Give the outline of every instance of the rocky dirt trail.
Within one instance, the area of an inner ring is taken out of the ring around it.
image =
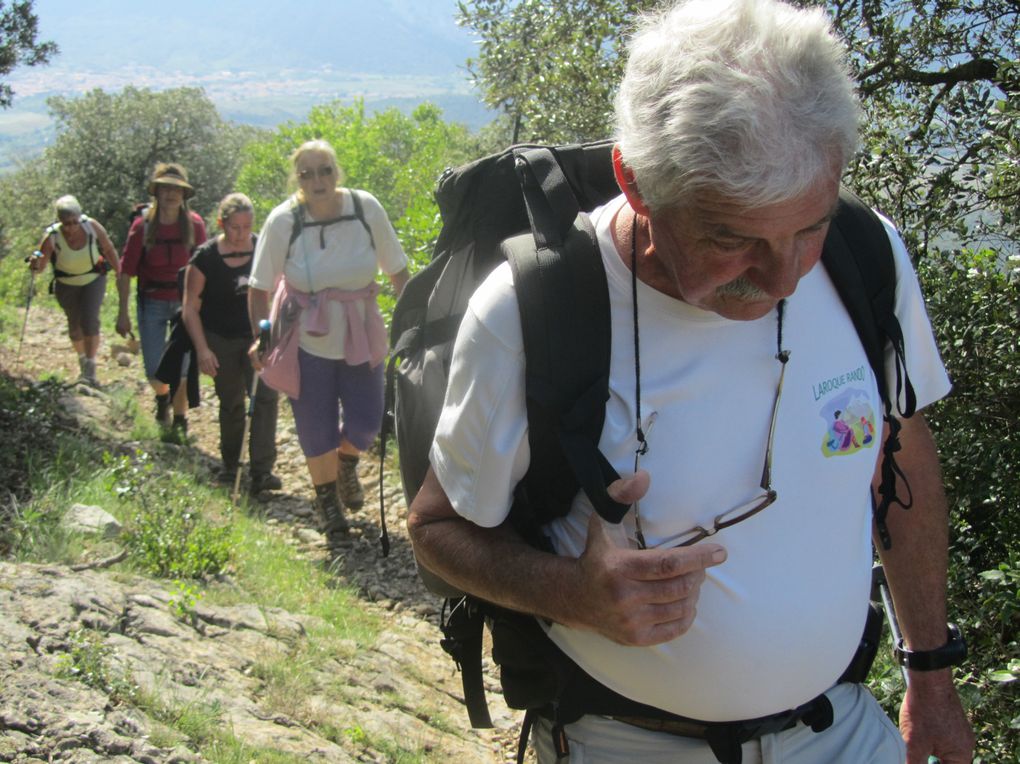
[[[286,404],[282,402],[278,438],[281,491],[264,494],[259,506],[269,524],[301,556],[329,568],[338,583],[353,587],[362,601],[387,624],[383,634],[368,651],[352,644],[347,654],[311,668],[317,679],[342,688],[343,704],[327,704],[322,697],[296,697],[293,715],[268,710],[258,669],[277,657],[281,664],[316,627],[313,618],[252,605],[214,606],[197,601],[188,620],[173,614],[173,584],[133,576],[114,566],[75,570],[65,566],[0,563],[0,762],[193,762],[206,760],[169,734],[162,723],[107,693],[56,675],[82,634],[103,634],[103,648],[117,676],[128,676],[140,689],[178,708],[189,704],[216,709],[218,723],[251,748],[250,761],[275,760],[260,751],[284,751],[298,760],[329,762],[406,760],[398,750],[425,750],[425,761],[500,762],[514,759],[519,715],[503,707],[494,678],[488,680],[495,731],[471,731],[462,703],[459,675],[439,646],[438,600],[419,583],[404,528],[405,508],[397,474],[384,475],[386,515],[392,546],[389,557],[382,558],[379,543],[378,457],[366,455],[359,466],[367,497],[364,508],[353,514],[350,539],[332,560],[312,517],[309,483]],[[68,384],[63,404],[79,421],[124,441],[129,435],[110,431],[110,390],[120,386],[135,392],[143,412],[152,408],[152,395],[142,378],[141,357],[130,353],[118,338],[104,336],[99,363],[100,392]],[[32,379],[60,369],[65,379],[74,380],[78,367],[67,340],[61,315],[38,300],[25,339],[19,375]],[[190,444],[211,471],[218,463],[217,405],[211,387],[203,387],[203,404],[189,413]],[[325,719],[339,732],[323,737],[320,726],[304,724],[297,719]],[[5,370],[12,368],[15,348],[9,347],[0,360]]]

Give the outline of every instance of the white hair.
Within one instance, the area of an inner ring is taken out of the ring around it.
[[[775,0],[688,0],[641,18],[629,47],[629,59],[616,102],[617,136],[624,164],[632,171],[642,200],[654,212],[682,204],[700,192],[710,191],[756,207],[787,201],[804,193],[823,178],[839,178],[857,148],[860,111],[846,64],[846,52],[821,9],[799,9]]]
[[[82,216],[82,207],[74,195],[65,195],[55,200],[54,205],[55,213],[58,220],[66,216]]]

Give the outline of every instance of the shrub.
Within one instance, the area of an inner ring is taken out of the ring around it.
[[[1020,672],[1020,564],[1020,473],[1017,469],[1016,418],[1020,408],[1020,350],[1017,338],[1020,313],[1020,258],[1004,259],[989,250],[931,257],[919,268],[935,332],[954,386],[953,394],[927,411],[940,451],[951,512],[950,615],[966,633],[971,654],[959,673],[966,680],[963,689],[979,737],[977,761],[1015,762],[1020,748],[1019,687]]]

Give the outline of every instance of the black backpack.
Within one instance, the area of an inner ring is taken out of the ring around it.
[[[608,497],[605,487],[618,476],[598,449],[608,391],[610,336],[606,277],[591,224],[585,213],[619,194],[611,163],[612,141],[559,147],[517,146],[443,174],[435,194],[444,222],[431,263],[409,281],[395,308],[391,330],[392,351],[387,374],[387,413],[382,442],[392,427],[396,434],[404,492],[410,504],[428,469],[428,453],[443,401],[455,336],[469,299],[478,284],[503,260],[510,261],[520,308],[526,363],[526,398],[531,459],[528,472],[516,488],[509,519],[529,543],[549,549],[540,527],[567,512],[578,489],[584,490],[601,517],[617,524],[629,508]],[[656,716],[656,711],[621,697],[594,681],[555,648],[532,617],[507,611],[459,592],[419,566],[428,588],[447,598],[443,610],[443,645],[462,669],[466,705],[473,726],[490,726],[481,675],[482,623],[487,620],[508,706],[532,710],[554,706],[557,724],[571,722],[585,713]],[[903,336],[895,315],[895,266],[889,240],[879,218],[849,191],[840,190],[840,204],[825,243],[822,260],[853,321],[876,378],[890,431],[883,453],[882,482],[874,512],[883,546],[891,545],[884,518],[893,502],[910,507],[896,495],[899,422],[892,413],[895,404],[901,416],[913,415],[916,401],[905,372]],[[897,389],[891,396],[884,378],[884,350],[889,343],[896,357]]]

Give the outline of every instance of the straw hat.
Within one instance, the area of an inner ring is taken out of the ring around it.
[[[187,172],[184,167],[176,163],[157,163],[148,187],[148,194],[155,196],[157,185],[165,185],[176,186],[184,189],[184,198],[188,199],[194,195],[194,189],[188,182]]]

